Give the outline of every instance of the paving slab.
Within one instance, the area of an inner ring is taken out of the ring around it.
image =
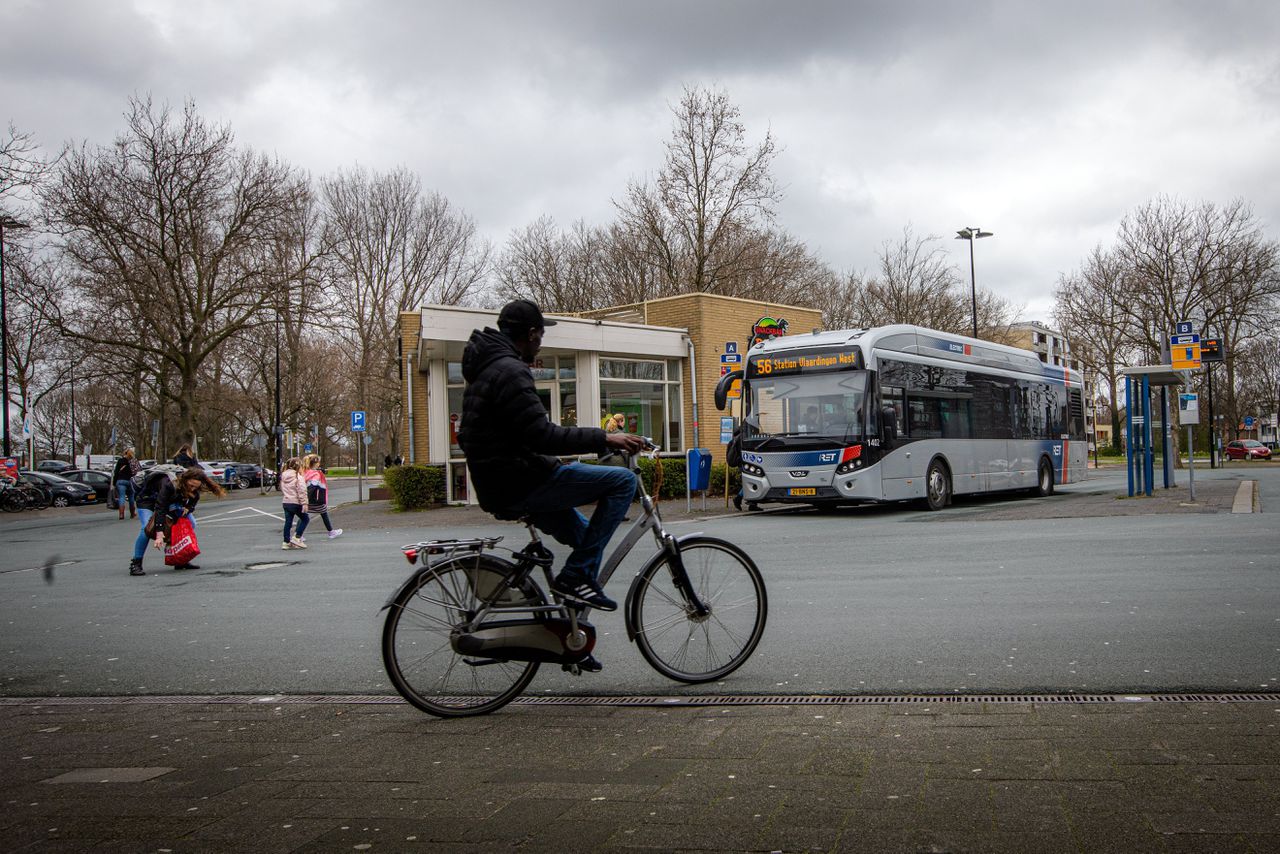
[[[0,706],[0,846],[15,851],[405,851],[990,851],[1277,851],[1280,843],[1280,696],[1273,701],[1118,703],[1100,715],[1094,706],[1023,703],[1015,715],[997,703],[907,713],[892,704],[812,707],[688,707],[512,706],[480,720],[439,721],[404,706],[333,702],[262,708],[134,703],[44,706],[39,699]],[[187,745],[165,767],[145,763],[140,745],[156,740]],[[240,739],[224,740],[225,722],[251,717],[256,736],[250,751]],[[296,726],[302,720],[315,735],[311,751],[296,752]],[[89,729],[118,733],[106,746],[77,737]],[[43,732],[55,718],[66,731]],[[716,737],[697,737],[712,723]]]

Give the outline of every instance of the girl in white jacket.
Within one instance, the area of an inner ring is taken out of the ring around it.
[[[302,473],[302,463],[296,456],[287,460],[280,478],[280,486],[282,494],[283,509],[285,514],[282,549],[308,548],[301,538],[310,519],[306,511],[307,497],[305,480]],[[298,518],[296,532],[291,534],[294,517]]]

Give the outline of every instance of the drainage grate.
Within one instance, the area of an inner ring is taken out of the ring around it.
[[[941,695],[804,695],[618,696],[527,696],[516,699],[512,705],[539,706],[691,707],[734,706],[947,705],[1005,704],[1049,705],[1054,704],[1195,703],[1231,703],[1280,702],[1280,693],[1175,693],[1133,695],[1101,694],[1007,694]],[[41,697],[0,697],[0,706],[146,705],[266,705],[400,705],[406,702],[397,695],[348,694],[342,695],[159,695],[133,696]]]

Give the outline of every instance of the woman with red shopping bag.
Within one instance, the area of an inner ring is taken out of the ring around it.
[[[155,514],[153,518],[155,547],[165,552],[165,563],[177,569],[199,569],[198,565],[190,563],[200,552],[196,535],[194,511],[199,501],[201,491],[207,491],[220,498],[224,493],[223,489],[199,466],[192,466],[181,473],[174,482],[167,481],[162,484],[155,503]]]

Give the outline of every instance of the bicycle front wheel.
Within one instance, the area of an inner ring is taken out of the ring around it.
[[[699,616],[676,586],[669,556],[663,553],[655,557],[641,572],[627,613],[640,651],[651,666],[672,680],[696,684],[721,678],[739,668],[758,646],[767,618],[767,598],[761,573],[747,554],[729,542],[709,537],[695,537],[680,542],[681,559],[696,595],[711,611],[705,616]]]
[[[382,645],[384,665],[395,689],[417,708],[439,717],[460,717],[490,713],[511,701],[523,691],[538,671],[538,662],[480,660],[457,653],[451,645],[451,631],[470,619],[487,602],[504,606],[545,604],[545,594],[530,580],[521,589],[508,589],[494,598],[500,584],[515,568],[510,562],[488,555],[449,559],[424,571],[400,593],[390,607],[384,626]]]

